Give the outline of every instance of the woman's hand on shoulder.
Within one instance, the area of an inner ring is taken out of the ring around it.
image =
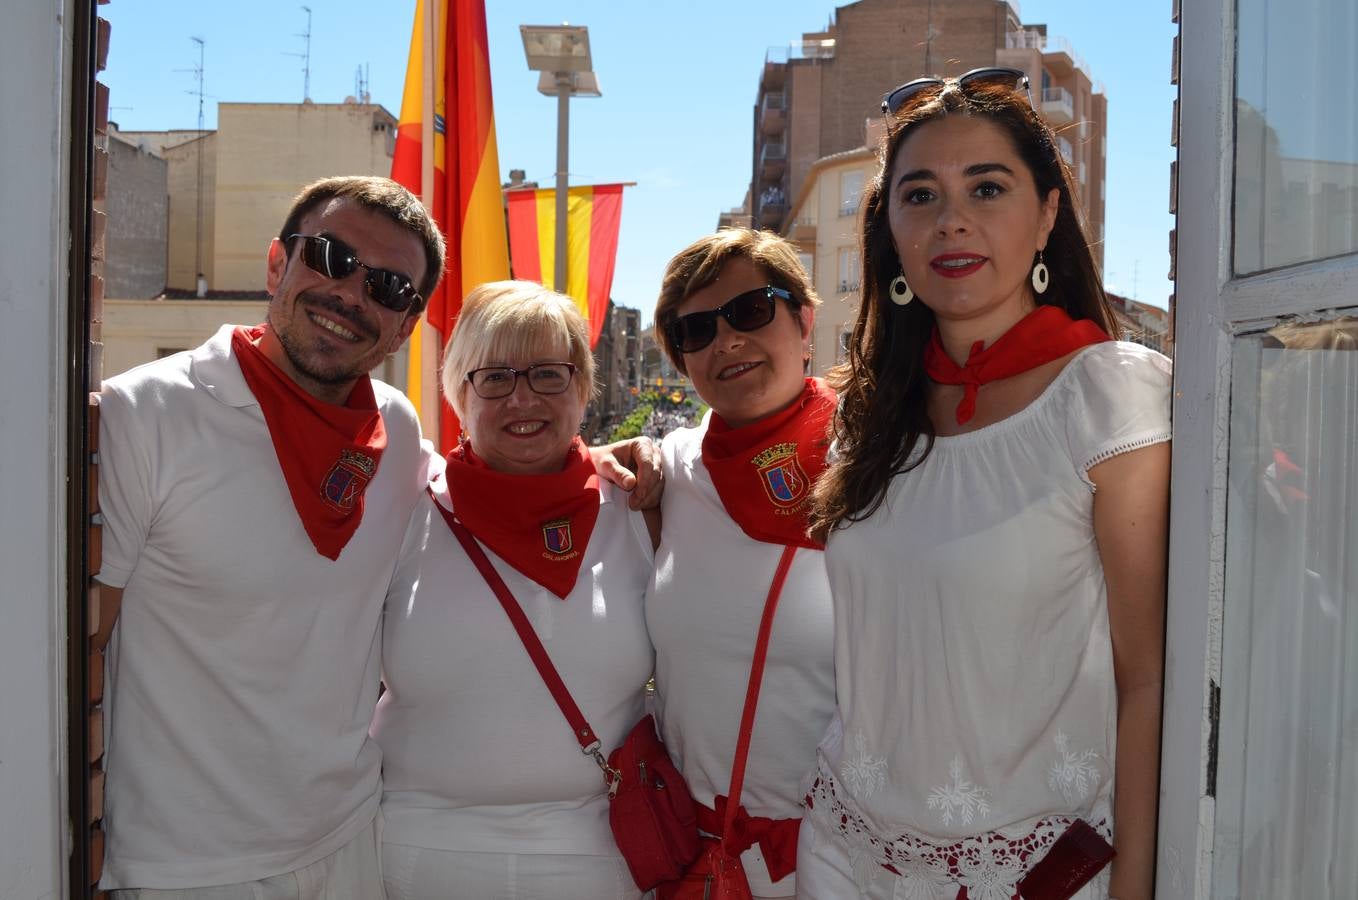
[[[631,494],[628,506],[635,510],[655,509],[659,506],[663,493],[663,474],[659,447],[649,437],[640,437],[589,448],[591,459],[602,478]]]

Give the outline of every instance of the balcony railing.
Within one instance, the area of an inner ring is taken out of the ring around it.
[[[767,143],[762,146],[760,157],[761,164],[781,164],[785,163],[787,154],[786,147],[783,143]]]
[[[1071,123],[1074,119],[1074,99],[1070,91],[1061,87],[1049,87],[1043,89],[1041,95],[1041,112],[1046,119],[1053,124],[1062,125]]]
[[[763,98],[763,109],[765,112],[773,110],[781,111],[786,109],[786,98],[784,93],[766,93]]]
[[[835,57],[836,41],[833,37],[822,39],[810,39],[792,43],[790,50],[790,58],[819,59],[830,59]]]
[[[1074,164],[1072,143],[1065,137],[1057,137],[1057,146],[1062,156],[1068,164]]]
[[[1035,50],[1042,51],[1046,49],[1047,41],[1046,35],[1034,29],[1026,29],[1006,33],[1006,49]]]

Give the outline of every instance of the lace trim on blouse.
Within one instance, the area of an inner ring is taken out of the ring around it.
[[[1171,440],[1170,432],[1164,431],[1124,441],[1104,449],[1096,454],[1081,467],[1080,476],[1093,493],[1097,487],[1088,475],[1089,470],[1101,463],[1117,456],[1142,448]]]
[[[883,870],[897,876],[893,897],[905,900],[953,900],[963,895],[969,900],[1019,900],[1017,885],[1029,868],[1037,862],[1077,818],[1053,815],[1036,821],[1026,833],[1013,837],[992,831],[946,844],[937,844],[904,830],[892,838],[879,837],[846,799],[840,797],[834,778],[822,768],[803,802],[821,826],[846,841],[856,883],[865,894]],[[1106,839],[1112,841],[1111,823],[1106,815],[1089,823]],[[1095,896],[1106,896],[1107,869],[1095,876]]]

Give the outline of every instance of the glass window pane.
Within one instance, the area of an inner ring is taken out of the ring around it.
[[[1240,275],[1358,252],[1358,53],[1358,4],[1350,0],[1239,0],[1238,42],[1236,68],[1236,143],[1234,220],[1234,271]]]
[[[1233,353],[1219,736],[1212,896],[1219,898],[1358,898],[1358,855],[1352,850],[1358,830],[1358,516],[1358,318],[1318,324],[1280,326],[1267,333],[1237,338]]]

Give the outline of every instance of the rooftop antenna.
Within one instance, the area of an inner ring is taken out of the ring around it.
[[[306,32],[300,33],[295,33],[294,36],[303,38],[305,42],[305,52],[301,53],[293,52],[287,52],[285,54],[303,58],[304,62],[303,72],[304,76],[304,83],[303,102],[310,102],[309,80],[310,76],[310,52],[312,11],[309,6],[301,5],[301,9],[306,12],[307,18]]]
[[[355,75],[355,90],[354,94],[356,101],[362,104],[370,103],[369,82],[367,64],[358,65]]]
[[[195,292],[199,298],[205,296],[206,286],[203,269],[202,248],[203,213],[203,140],[205,132],[204,103],[205,40],[198,36],[191,36],[190,40],[198,45],[199,59],[196,66],[190,70],[194,75],[197,83],[197,89],[186,93],[196,94],[198,99],[196,164],[195,263]]]

